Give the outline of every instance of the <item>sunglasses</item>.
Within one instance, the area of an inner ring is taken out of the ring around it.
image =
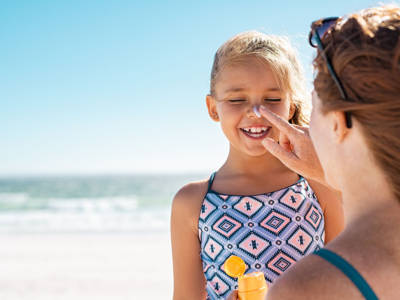
[[[316,21],[311,24],[311,30],[309,36],[309,42],[312,47],[319,49],[326,63],[328,70],[338,89],[341,95],[342,99],[350,101],[345,90],[344,89],[342,84],[334,69],[330,60],[327,56],[323,45],[322,40],[324,36],[328,31],[328,30],[334,26],[339,18],[337,17],[331,17]],[[346,125],[348,129],[352,127],[351,115],[350,112],[345,112]]]

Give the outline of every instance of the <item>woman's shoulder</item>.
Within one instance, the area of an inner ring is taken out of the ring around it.
[[[353,288],[351,283],[347,277],[343,276],[342,272],[334,266],[315,255],[309,255],[296,263],[273,284],[269,290],[267,300],[286,299],[322,299],[328,295],[333,299],[361,299],[358,290]]]
[[[366,233],[355,229],[352,233],[345,233],[341,235],[325,247],[328,251],[318,255],[309,255],[299,261],[278,279],[270,289],[268,293],[268,300],[283,299],[326,299],[328,294],[330,299],[364,299],[359,288],[366,292],[365,284],[360,284],[364,279],[375,294],[382,298],[393,299],[399,296],[397,291],[391,287],[396,285],[400,277],[398,266],[393,263],[394,259],[388,256],[382,248],[375,246],[380,243],[378,238],[372,244],[370,240],[365,239]]]

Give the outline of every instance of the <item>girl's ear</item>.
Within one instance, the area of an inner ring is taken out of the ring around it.
[[[216,101],[214,97],[210,95],[207,95],[206,98],[206,102],[209,115],[211,118],[213,120],[217,122],[219,121],[219,118],[216,107]]]
[[[292,119],[294,116],[297,109],[296,105],[294,104],[296,103],[291,102],[290,107],[289,113],[289,117],[288,119],[290,122],[291,124]]]

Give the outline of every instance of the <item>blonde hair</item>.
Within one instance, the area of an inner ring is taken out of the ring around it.
[[[280,87],[287,95],[295,107],[295,112],[289,123],[300,125],[308,124],[309,118],[309,97],[305,87],[305,81],[302,68],[297,57],[296,52],[287,38],[273,35],[269,35],[256,31],[250,31],[236,35],[224,43],[217,51],[215,55],[211,73],[210,88],[210,94],[215,96],[215,86],[219,75],[224,66],[251,57],[255,57],[268,64],[272,70]]]
[[[380,168],[384,171],[391,185],[397,199],[400,200],[400,7],[392,5],[388,5],[363,10],[337,23],[334,28],[325,34],[322,41],[325,46],[326,55],[330,58],[334,68],[350,100],[343,100],[327,68],[326,63],[320,52],[313,62],[318,74],[313,82],[322,104],[322,112],[337,111],[350,112],[352,117],[360,123],[366,140],[371,151]]]

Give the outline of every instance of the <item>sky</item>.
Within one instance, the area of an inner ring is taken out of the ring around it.
[[[209,119],[204,99],[209,90],[209,78],[214,53],[222,43],[237,33],[249,30],[288,36],[298,50],[310,88],[312,77],[311,61],[315,50],[309,46],[307,38],[311,22],[322,17],[340,16],[381,3],[367,0],[305,1],[246,1],[206,0],[200,1],[54,0],[0,0],[0,175],[64,174],[177,173],[210,172],[217,169],[225,160],[228,152],[228,144],[218,125]]]

